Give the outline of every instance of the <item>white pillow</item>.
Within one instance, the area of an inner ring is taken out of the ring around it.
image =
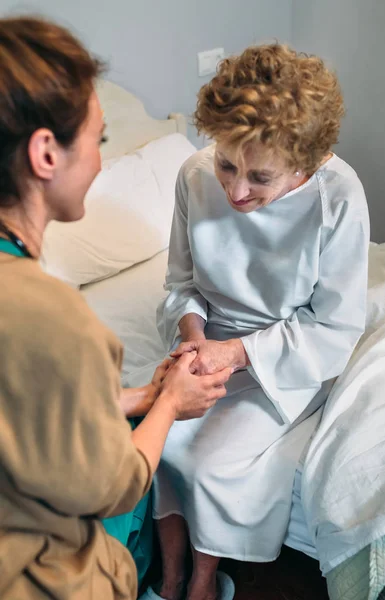
[[[114,277],[82,287],[81,292],[89,305],[103,322],[120,338],[124,346],[124,354],[122,372],[122,379],[123,385],[131,385],[130,380],[131,374],[146,370],[143,382],[148,383],[157,363],[162,360],[166,352],[156,327],[156,310],[158,305],[167,294],[163,289],[163,285],[166,271],[168,251],[165,250],[149,260],[124,271]],[[151,366],[149,376],[147,372],[149,364]]]
[[[385,318],[385,244],[377,244],[371,243],[369,251],[369,263],[368,286],[367,305],[366,328],[365,337],[378,327]]]
[[[185,160],[195,152],[195,148],[182,134],[171,134],[153,142],[133,154],[107,161],[88,192],[85,203],[87,212],[82,220],[74,223],[51,223],[45,232],[42,251],[42,265],[47,272],[75,287],[106,278],[153,256],[168,246],[174,203],[174,190],[178,171]]]
[[[196,152],[196,148],[182,134],[176,133],[161,138],[150,143],[135,152],[135,153],[151,164],[152,170],[158,183],[160,189],[165,198],[172,198],[172,203],[166,202],[168,209],[172,208],[172,212],[174,206],[175,184],[181,166],[190,156]]]
[[[379,284],[385,283],[385,243],[379,244],[371,242],[369,248],[369,258],[368,281],[368,287],[370,288],[374,287]]]

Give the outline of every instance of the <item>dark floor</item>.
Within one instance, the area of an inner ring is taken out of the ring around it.
[[[322,577],[318,567],[318,563],[303,554],[284,547],[280,556],[274,563],[257,564],[253,563],[240,563],[232,561],[225,561],[223,567],[233,578],[236,585],[236,593],[235,600],[328,600],[326,581]]]
[[[274,563],[242,563],[228,560],[224,560],[220,567],[231,575],[236,585],[236,593],[235,600],[328,600],[328,597],[325,580],[321,575],[316,561],[299,552],[283,547],[280,557]],[[159,580],[161,571],[159,563],[155,560],[148,578],[153,582]]]

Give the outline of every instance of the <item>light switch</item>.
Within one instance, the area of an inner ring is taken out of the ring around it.
[[[210,75],[216,72],[217,65],[225,56],[224,52],[224,48],[214,48],[216,49],[200,52],[198,54],[198,72],[200,77]]]

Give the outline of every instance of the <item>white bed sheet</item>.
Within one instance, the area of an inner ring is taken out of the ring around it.
[[[307,454],[302,477],[302,500],[312,539],[317,549],[323,573],[327,573],[366,546],[385,535],[385,317],[381,325],[361,343],[345,370],[336,383],[327,401],[321,422]]]

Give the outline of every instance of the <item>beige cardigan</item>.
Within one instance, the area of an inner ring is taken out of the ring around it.
[[[149,488],[151,475],[147,461],[133,446],[130,427],[121,413],[117,401],[120,388],[120,372],[122,348],[117,338],[98,321],[79,293],[43,273],[37,261],[0,254],[0,599],[5,600],[88,600],[135,599],[137,590],[135,565],[127,550],[118,542],[106,534],[98,518],[130,511]]]

